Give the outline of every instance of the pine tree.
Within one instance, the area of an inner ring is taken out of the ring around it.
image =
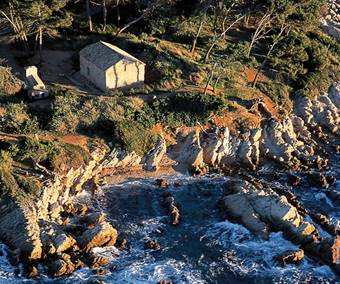
[[[42,56],[43,38],[45,37],[56,38],[59,34],[59,29],[71,26],[73,19],[72,15],[64,9],[69,0],[22,0],[20,1],[9,1],[10,8],[16,12],[18,18],[22,21],[25,33],[26,36],[35,36],[35,51],[37,46],[39,49],[40,61],[42,61]],[[20,35],[24,32],[20,31]]]

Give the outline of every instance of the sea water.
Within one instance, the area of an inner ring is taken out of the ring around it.
[[[109,274],[102,277],[94,275],[90,268],[84,268],[67,277],[53,279],[42,274],[40,281],[46,283],[93,283],[93,280],[102,280],[108,283],[157,283],[162,280],[178,283],[339,283],[339,279],[328,266],[320,264],[306,256],[299,265],[289,265],[282,267],[275,259],[276,255],[299,248],[283,238],[282,233],[278,232],[270,234],[269,240],[264,241],[256,237],[243,226],[222,219],[217,204],[223,193],[222,184],[229,178],[220,176],[213,176],[198,178],[183,176],[168,177],[171,183],[168,189],[180,206],[181,222],[177,227],[169,224],[170,218],[160,204],[159,197],[164,189],[158,188],[154,179],[131,179],[116,185],[106,186],[93,202],[94,206],[98,207],[106,213],[109,220],[128,241],[127,249],[122,251],[112,247],[95,249],[95,252],[110,259]],[[319,188],[300,188],[295,192],[303,203],[309,208],[313,207],[329,214],[333,222],[340,220],[340,210]],[[0,257],[0,283],[34,283],[35,281],[22,278],[12,266],[7,262],[6,249],[3,245],[0,249],[3,253]],[[144,250],[144,242],[155,238],[162,247],[158,250]],[[332,188],[339,191],[339,183]],[[322,236],[327,236],[327,232],[321,231]],[[83,199],[90,199],[87,195]]]

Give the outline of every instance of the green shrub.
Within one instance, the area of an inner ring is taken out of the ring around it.
[[[76,169],[86,164],[90,161],[90,154],[86,150],[81,147],[77,145],[69,144],[64,144],[59,146],[58,150],[58,154],[50,156],[45,165],[52,170],[59,173],[65,173],[72,168]]]
[[[13,161],[11,156],[9,152],[5,151],[0,151],[0,197],[5,196],[3,195],[9,194],[18,190],[18,186],[15,179],[12,174],[13,168]]]
[[[20,190],[22,190],[29,195],[36,196],[38,196],[39,192],[40,192],[41,186],[40,182],[34,177],[28,177],[16,174],[14,176],[17,183],[20,188]]]
[[[287,74],[289,77],[297,82],[305,82],[309,75],[314,72],[325,72],[329,74],[335,68],[339,66],[339,60],[329,47],[316,39],[310,38],[306,35],[292,32],[280,43],[278,45],[271,59],[270,65],[279,71]]]
[[[0,66],[0,92],[4,95],[13,95],[17,93],[22,89],[23,84],[24,83],[20,80],[12,73],[11,68],[3,66]],[[2,63],[0,59],[0,64]]]
[[[51,158],[60,154],[60,148],[50,141],[42,140],[42,141],[35,137],[31,137],[27,136],[21,140],[22,145],[20,153],[20,159],[22,160],[31,159],[39,163]]]
[[[276,81],[268,81],[266,82],[258,82],[257,84],[257,88],[263,93],[269,97],[278,105],[282,107],[286,110],[291,110],[293,106],[289,96],[289,90],[288,86]]]
[[[140,122],[145,126],[149,127],[157,123],[163,123],[172,127],[182,126],[180,125],[192,126],[197,125],[198,122],[203,124],[207,123],[212,113],[217,113],[225,107],[225,101],[219,97],[206,94],[206,95],[200,93],[198,94],[185,94],[153,101],[150,105],[146,104],[142,110],[133,112],[131,113],[130,118]]]
[[[142,156],[150,150],[152,149],[156,140],[156,136],[147,128],[140,123],[135,121],[129,120],[123,120],[115,124],[114,139],[117,144],[124,149],[129,152],[133,151]]]
[[[27,107],[24,103],[16,104],[10,103],[0,108],[0,131],[11,133],[21,134],[36,133],[39,129],[39,124],[36,117],[31,117],[27,112]]]

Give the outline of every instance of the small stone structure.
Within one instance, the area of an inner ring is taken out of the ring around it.
[[[95,84],[101,91],[116,90],[125,90],[134,87],[139,87],[144,84],[145,70],[145,63],[144,63],[121,49],[107,42],[101,41],[90,45],[81,50],[79,54],[80,58],[80,73],[91,82]]]
[[[29,98],[34,99],[40,99],[44,98],[48,96],[49,92],[46,88],[45,84],[42,81],[38,74],[38,68],[35,66],[27,66],[29,67],[25,67],[25,74],[27,86],[27,89]]]

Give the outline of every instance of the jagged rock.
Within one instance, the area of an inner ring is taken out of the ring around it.
[[[98,268],[102,266],[105,266],[109,264],[109,259],[106,257],[100,256],[93,254],[91,254],[88,258],[88,262],[90,267],[93,268]]]
[[[213,165],[219,165],[221,161],[222,157],[228,154],[230,135],[229,129],[227,127],[225,128],[217,128],[214,133],[209,133],[207,138],[203,139],[203,146],[202,144],[203,152],[203,159],[206,164]]]
[[[167,179],[163,178],[159,179],[157,179],[156,182],[159,187],[164,188],[168,187],[169,185],[169,181]]]
[[[162,159],[165,154],[167,149],[165,140],[163,138],[159,138],[153,150],[147,155],[146,160],[144,164],[144,169],[145,169],[149,171],[156,171],[159,167],[159,165]]]
[[[115,245],[118,249],[123,250],[127,248],[128,241],[129,240],[125,239],[118,238],[117,241],[116,245]]]
[[[27,266],[25,267],[25,271],[24,275],[25,274],[27,278],[39,278],[40,275],[38,269],[37,270],[36,266]]]
[[[229,217],[233,220],[238,221],[244,225],[248,229],[252,232],[258,235],[264,239],[268,239],[269,235],[269,227],[263,222],[261,220],[258,214],[256,213],[247,199],[247,197],[241,193],[238,193],[238,189],[237,187],[241,184],[233,183],[226,183],[229,185],[225,186],[224,193],[225,195],[222,200],[222,208]]]
[[[294,147],[286,142],[283,137],[283,125],[279,122],[271,119],[264,125],[262,135],[262,142],[260,147],[262,152],[270,158],[275,160],[280,163],[286,163],[290,162],[293,158]]]
[[[108,274],[109,272],[109,270],[101,268],[97,269],[94,269],[93,272],[95,274],[98,276],[104,276]]]
[[[319,187],[323,187],[326,188],[328,187],[328,183],[326,178],[323,174],[319,173],[311,173],[307,176],[309,176],[309,181],[313,184]]]
[[[69,249],[75,245],[76,244],[76,240],[71,236],[64,233],[60,234],[58,234],[53,238],[52,239],[53,245],[54,243],[55,251],[56,253],[60,253],[65,251]]]
[[[203,150],[200,144],[200,140],[199,133],[197,131],[190,133],[185,139],[185,140],[178,151],[180,156],[178,159],[180,160],[180,164],[185,166],[186,169],[190,172],[194,172],[199,170],[200,169],[205,167],[205,164],[203,160]]]
[[[50,262],[49,267],[49,272],[51,275],[56,277],[65,275],[73,273],[75,269],[74,265],[71,260],[72,259],[68,258],[63,257],[65,258],[60,258],[54,261]]]
[[[132,167],[140,164],[142,158],[135,153],[136,152],[127,153],[126,151],[116,148],[112,150],[112,151],[106,158],[102,165],[103,167],[108,168],[121,168]]]
[[[292,264],[296,264],[300,262],[304,257],[304,251],[301,249],[294,251],[288,251],[278,256],[277,258],[281,263],[283,265]]]
[[[277,194],[285,196],[290,204],[292,204],[297,210],[299,214],[303,216],[309,212],[302,206],[301,202],[297,199],[296,195],[291,192],[291,191],[287,189],[280,188],[274,187],[276,188],[272,188]]]
[[[327,129],[333,133],[337,133],[339,129],[340,118],[338,112],[337,106],[333,104],[334,98],[327,94],[318,96],[313,102],[307,97],[299,97],[295,104],[295,113],[299,116],[309,125],[316,130],[316,134],[319,136],[317,137],[326,141],[327,143],[327,136],[323,133],[322,128]],[[332,93],[330,90],[330,95]]]
[[[295,207],[290,204],[285,196],[279,196],[272,189],[258,188],[248,182],[240,181],[232,181],[227,183],[232,188],[227,195],[223,198],[223,207],[227,212],[227,213],[240,221],[247,228],[263,237],[266,237],[269,225],[277,230],[282,230],[287,237],[295,243],[299,244],[313,240],[313,236],[316,230],[312,224],[305,222]]]
[[[86,230],[79,239],[78,244],[79,242],[80,246],[84,251],[89,252],[92,248],[97,247],[108,246],[112,246],[116,243],[117,235],[118,235],[117,230],[112,227],[112,225],[107,222],[103,222],[101,223],[96,225],[94,228]]]
[[[155,240],[151,240],[147,241],[144,245],[144,249],[146,249],[159,250],[160,248],[160,247],[159,243]]]
[[[314,221],[320,225],[330,234],[335,236],[340,234],[340,229],[339,225],[333,225],[328,218],[324,215],[320,213],[311,213],[310,215]]]
[[[178,225],[180,222],[180,211],[177,204],[176,203],[174,197],[168,192],[166,192],[161,195],[161,204],[166,208],[169,213],[171,217],[171,224],[174,225]]]
[[[29,200],[28,201],[19,205],[7,198],[2,198],[0,202],[0,238],[4,241],[20,251],[20,256],[29,260],[39,260],[42,255],[42,244],[40,238],[40,228],[38,222],[38,215],[35,206]]]
[[[89,214],[80,218],[79,220],[80,224],[85,224],[88,228],[92,228],[96,225],[105,221],[105,214],[101,212],[96,212]]]

